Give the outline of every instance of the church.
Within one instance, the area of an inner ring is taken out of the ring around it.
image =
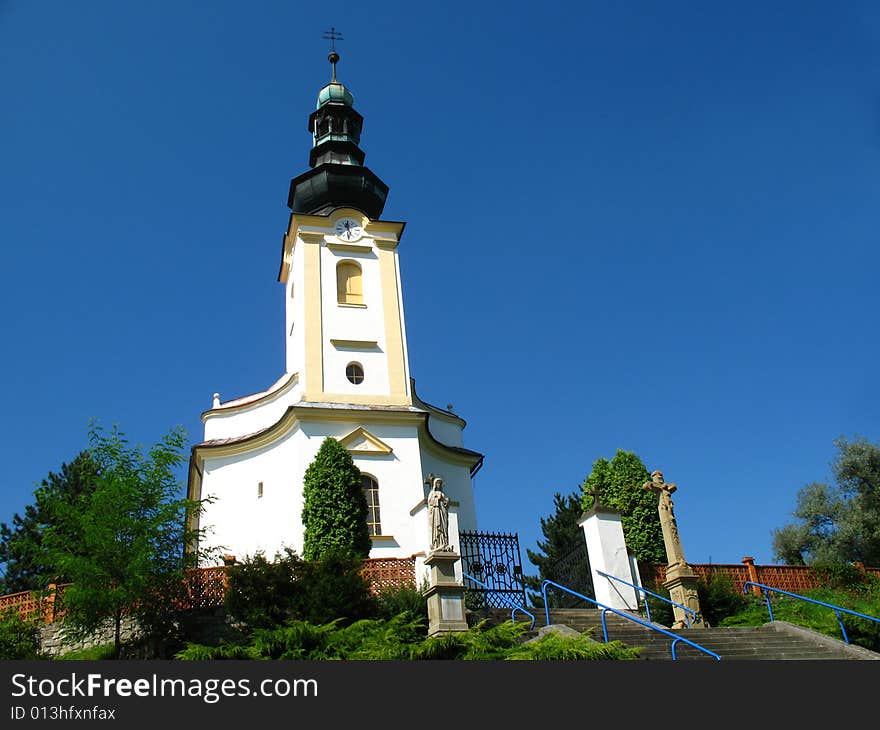
[[[215,393],[212,407],[201,415],[205,439],[192,448],[188,477],[188,498],[208,501],[197,526],[206,530],[205,544],[241,559],[260,551],[270,557],[287,546],[302,554],[304,527],[301,520],[304,474],[326,436],[335,438],[347,449],[361,473],[372,543],[370,558],[415,558],[417,577],[424,570],[421,559],[430,547],[426,502],[429,475],[440,476],[449,501],[449,538],[455,547],[459,531],[477,530],[472,481],[483,462],[482,454],[463,447],[464,420],[449,410],[430,405],[417,395],[409,366],[399,256],[405,223],[381,218],[389,187],[367,167],[359,145],[364,118],[354,109],[352,93],[336,79],[337,52],[330,52],[331,80],[318,93],[316,108],[307,119],[313,142],[307,171],[291,180],[288,201],[291,212],[282,243],[278,281],[284,288],[286,370],[264,391],[222,402]]]

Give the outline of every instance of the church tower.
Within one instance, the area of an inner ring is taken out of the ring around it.
[[[265,391],[222,402],[216,393],[212,408],[202,414],[204,441],[192,447],[188,492],[190,499],[210,499],[199,525],[207,529],[206,544],[241,558],[262,551],[270,558],[285,546],[302,553],[304,528],[301,519],[304,473],[326,436],[340,441],[363,474],[363,486],[369,509],[368,525],[372,540],[371,557],[415,558],[418,571],[429,544],[425,504],[428,474],[440,475],[450,501],[450,541],[457,546],[458,530],[476,530],[472,480],[484,457],[464,447],[461,434],[466,422],[450,411],[427,404],[417,396],[409,369],[399,255],[405,223],[381,219],[389,187],[365,165],[360,141],[364,118],[355,110],[353,95],[336,77],[337,52],[330,53],[331,79],[320,91],[307,125],[313,141],[307,171],[291,180],[288,201],[291,212],[283,239],[278,280],[284,288],[285,326],[285,373]]]

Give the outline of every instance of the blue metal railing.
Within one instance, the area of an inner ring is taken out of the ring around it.
[[[511,617],[511,621],[514,622],[516,612],[519,611],[530,617],[531,621],[529,628],[530,632],[534,628],[536,621],[536,616],[521,605],[517,603],[508,596],[492,589],[486,584],[470,575],[463,572],[463,577],[479,585],[488,591],[498,596],[505,601],[512,605]]]
[[[689,612],[695,622],[698,617],[695,611],[681,604],[675,602],[661,595],[657,594],[645,589],[641,586],[630,583],[619,578],[608,574],[602,571],[596,570],[597,574],[611,580],[617,581],[634,589],[640,592],[654,597],[660,600],[680,608],[687,613],[685,615],[685,620],[687,628],[691,627],[690,619],[687,615]],[[647,616],[647,621],[651,621],[650,609],[646,596],[643,600]]]
[[[775,620],[773,613],[769,595],[769,592],[773,592],[778,593],[804,601],[832,609],[835,613],[842,633],[844,642],[848,645],[850,642],[840,613],[844,613],[872,621],[876,623],[880,623],[880,618],[864,614],[832,604],[821,601],[762,584],[750,581],[745,581],[743,588],[743,593],[748,593],[749,586],[760,588],[764,596],[768,610],[771,623]]]
[[[606,615],[609,611],[626,619],[672,638],[671,649],[672,660],[677,660],[676,645],[682,642],[721,661],[721,656],[705,647],[653,624],[619,610],[610,607],[600,603],[595,600],[550,580],[544,580],[542,584],[542,595],[545,607],[546,623],[550,625],[550,610],[547,598],[547,587],[551,586],[567,592],[591,603],[602,609],[601,617],[604,641],[609,642],[607,627]]]

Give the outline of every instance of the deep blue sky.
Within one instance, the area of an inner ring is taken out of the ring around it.
[[[333,24],[345,33],[339,74],[366,120],[362,142],[368,164],[391,188],[384,217],[409,222],[400,251],[411,368],[421,396],[467,418],[466,445],[487,454],[474,486],[481,528],[519,532],[523,550],[534,545],[554,492],[577,489],[596,458],[628,448],[680,486],[675,502],[686,554],[692,562],[738,562],[746,554],[771,562],[771,530],[789,521],[799,487],[828,477],[834,437],[860,434],[878,442],[880,134],[880,6],[873,2],[480,3],[98,2],[0,0],[0,241],[4,258],[3,325],[0,521],[29,503],[34,484],[85,446],[88,420],[119,424],[134,440],[152,444],[177,423],[196,441],[214,390],[226,399],[264,389],[283,371],[282,286],[276,282],[289,179],[308,168],[307,117],[329,73],[322,31]]]

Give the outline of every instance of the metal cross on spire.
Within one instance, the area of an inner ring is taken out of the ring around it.
[[[336,40],[343,40],[342,33],[336,30],[332,25],[329,30],[325,31],[322,37],[325,40],[329,40],[331,45],[331,50],[328,59],[330,61],[332,69],[332,75],[331,82],[336,82],[336,64],[339,59],[339,54],[336,52],[335,45]]]
[[[341,33],[335,29],[332,25],[329,30],[325,31],[322,37],[323,39],[331,41],[331,52],[335,52],[335,40],[343,40],[343,37]]]

